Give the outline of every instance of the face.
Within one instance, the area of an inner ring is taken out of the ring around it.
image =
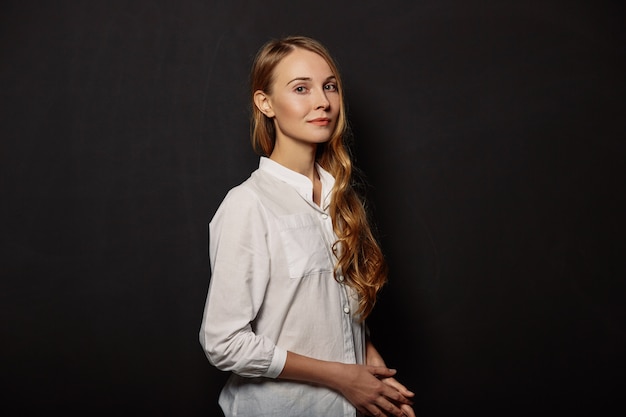
[[[259,92],[255,95],[255,103],[264,114],[273,119],[276,130],[276,142],[277,146],[284,144],[316,144],[323,143],[329,140],[335,128],[339,112],[340,98],[335,77],[326,61],[319,54],[303,49],[295,49],[280,62],[274,70],[274,79],[270,94]]]

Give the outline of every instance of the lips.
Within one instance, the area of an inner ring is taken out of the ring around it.
[[[328,118],[317,118],[309,121],[307,122],[317,126],[326,126],[330,124],[331,120]]]

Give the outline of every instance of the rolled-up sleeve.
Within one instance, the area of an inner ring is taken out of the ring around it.
[[[230,191],[218,209],[209,226],[209,253],[211,265],[211,278],[200,333],[200,342],[209,361],[219,369],[232,372],[245,377],[263,377],[276,378],[283,369],[287,353],[268,338],[254,333],[252,324],[263,302],[270,275],[270,259],[267,241],[268,233],[267,219],[255,193],[243,186]]]

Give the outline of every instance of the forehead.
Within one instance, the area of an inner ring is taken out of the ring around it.
[[[296,48],[279,62],[274,71],[276,81],[288,79],[288,81],[297,78],[310,78],[313,80],[322,79],[324,80],[334,75],[329,65],[323,57],[316,53],[304,49]]]

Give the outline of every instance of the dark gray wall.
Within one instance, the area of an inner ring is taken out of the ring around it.
[[[376,343],[401,380],[416,392],[418,415],[511,415],[546,410],[564,414],[600,414],[614,404],[623,412],[625,332],[624,234],[625,66],[624,8],[618,1],[363,1],[324,3],[281,1],[139,1],[3,2],[0,8],[0,63],[1,307],[3,407],[19,415],[58,411],[70,415],[219,416],[216,399],[225,375],[210,367],[196,339],[208,284],[207,223],[228,189],[245,179],[258,163],[248,142],[247,75],[252,54],[268,38],[296,33],[317,37],[331,49],[342,68],[354,133],[356,162],[366,174],[371,207],[392,272],[370,324]]]

